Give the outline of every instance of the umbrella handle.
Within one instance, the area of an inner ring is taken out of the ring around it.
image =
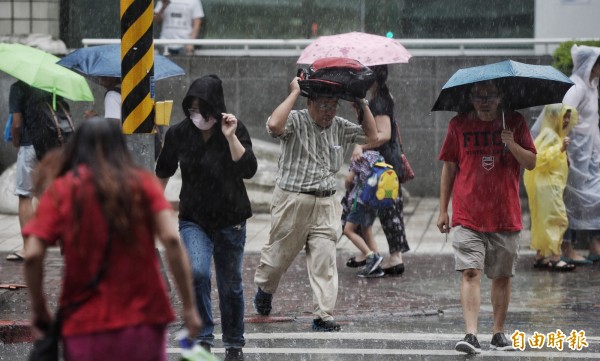
[[[502,111],[502,115],[503,129],[504,130],[506,129],[505,118],[504,111]],[[507,152],[507,144],[505,143],[504,145],[503,154]]]
[[[53,94],[52,101],[52,106],[54,111],[56,111],[56,88],[54,87],[52,91],[52,96]]]

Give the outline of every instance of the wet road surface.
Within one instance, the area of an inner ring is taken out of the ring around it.
[[[273,311],[270,317],[258,316],[251,305],[254,294],[253,275],[260,258],[256,252],[245,255],[244,276],[246,307],[246,360],[462,360],[476,358],[495,360],[600,360],[600,265],[581,267],[569,274],[533,269],[533,255],[525,255],[520,258],[513,284],[512,298],[506,323],[508,337],[517,329],[528,338],[536,332],[546,335],[561,331],[568,337],[571,331],[584,332],[588,346],[573,350],[565,342],[563,350],[546,347],[538,349],[526,345],[525,351],[507,352],[489,351],[492,321],[490,298],[490,280],[482,278],[482,302],[479,324],[479,339],[484,353],[473,358],[454,352],[454,344],[464,336],[464,326],[460,309],[459,288],[460,276],[453,269],[453,256],[449,254],[405,254],[406,273],[402,276],[367,279],[356,278],[356,270],[344,266],[349,253],[340,253],[337,258],[340,286],[335,318],[343,326],[340,333],[316,333],[311,331],[312,313],[312,295],[307,278],[304,253],[300,254],[283,278],[273,301]],[[3,320],[26,320],[28,316],[28,297],[26,289],[2,294],[0,308]],[[57,251],[50,251],[46,267],[46,291],[53,306],[59,292],[61,260]],[[24,360],[30,347],[29,343],[0,343],[0,360]],[[23,281],[20,264],[2,262],[3,279],[7,274],[13,275],[13,282]],[[170,360],[178,360],[179,351],[172,336],[181,324],[171,324],[168,353]],[[214,352],[220,359],[224,357],[220,336],[218,333]],[[181,307],[173,291],[172,296],[176,308]],[[213,294],[213,304],[218,305],[216,290]]]

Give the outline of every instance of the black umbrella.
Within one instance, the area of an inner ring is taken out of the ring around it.
[[[508,60],[502,62],[458,70],[443,87],[431,111],[447,110],[461,112],[473,109],[469,97],[470,89],[474,83],[490,80],[494,80],[503,97],[503,106],[507,109],[520,109],[535,106],[562,102],[564,96],[573,83],[567,76],[550,66],[532,65]]]

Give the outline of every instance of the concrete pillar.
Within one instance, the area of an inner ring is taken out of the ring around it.
[[[153,172],[155,168],[155,134],[147,133],[135,133],[126,135],[127,144],[128,148],[131,153],[135,163]]]

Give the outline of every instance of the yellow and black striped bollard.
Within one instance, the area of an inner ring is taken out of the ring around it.
[[[122,125],[123,133],[128,135],[128,144],[136,161],[150,169],[154,168],[154,156],[155,152],[153,131],[154,125],[154,57],[153,32],[153,0],[121,0],[120,5],[121,33],[121,54],[122,86],[121,90],[122,102]]]
[[[140,133],[151,133],[154,126],[154,58],[153,33],[153,0],[121,0],[121,56],[122,78],[122,108],[123,130],[125,134]]]

